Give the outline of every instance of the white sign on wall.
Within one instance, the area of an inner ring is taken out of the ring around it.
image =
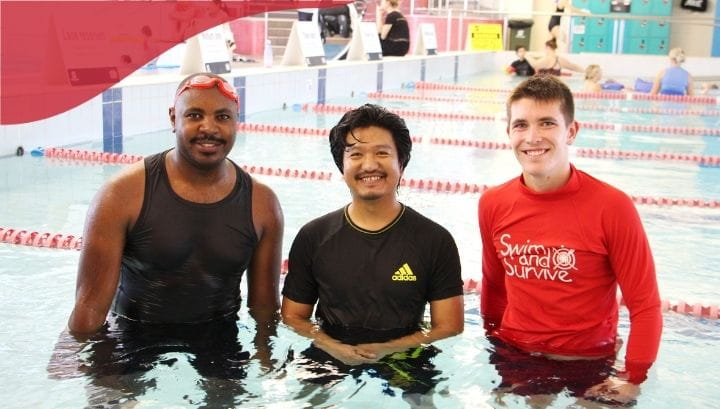
[[[353,30],[349,51],[348,50],[347,60],[378,60],[382,59],[382,51],[376,24],[371,22],[363,22],[359,24],[359,29]]]
[[[211,72],[216,74],[227,73],[231,71],[231,67],[222,25],[212,28],[188,39],[185,55],[181,69],[181,74],[187,75],[199,72]]]
[[[434,24],[430,23],[423,23],[419,25],[417,39],[415,46],[414,53],[416,55],[437,55],[437,42],[435,28]]]
[[[325,54],[320,35],[318,24],[311,21],[295,21],[291,30],[282,60],[281,65],[304,65],[308,66],[325,65],[326,61]]]

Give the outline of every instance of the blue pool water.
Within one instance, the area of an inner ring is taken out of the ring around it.
[[[0,332],[0,370],[5,375],[0,394],[4,407],[82,407],[91,402],[109,403],[118,394],[91,383],[86,377],[66,376],[69,368],[47,370],[73,302],[78,251],[33,248],[0,244],[1,327]],[[81,235],[86,209],[97,188],[122,167],[110,165],[84,165],[27,156],[0,160],[0,226]],[[720,295],[720,209],[637,205],[655,257],[662,299],[719,304]],[[332,171],[331,182],[256,176],[277,192],[285,214],[284,258],[298,229],[311,219],[343,206],[350,199],[346,187],[340,180],[324,138],[266,133],[239,133],[231,158],[239,164]],[[667,313],[659,357],[638,399],[637,408],[717,408],[720,395],[713,381],[720,375],[713,357],[720,344],[720,322]],[[384,381],[368,376],[349,378],[329,388],[309,388],[301,381],[306,370],[290,357],[305,349],[310,342],[281,326],[273,340],[274,369],[267,371],[251,360],[236,403],[245,407],[300,408],[304,407],[383,408],[412,407],[394,388],[395,396],[382,393]],[[476,295],[465,296],[466,329],[462,335],[436,344],[444,351],[433,360],[442,375],[426,407],[547,407],[560,408],[585,405],[566,394],[529,400],[523,397],[493,391],[500,377],[488,361],[490,344],[484,339]],[[436,137],[505,142],[504,122],[443,121],[411,118],[407,121],[412,134],[425,137],[423,143],[416,144],[405,177],[495,185],[519,174],[519,168],[511,152],[429,144],[427,138]],[[678,162],[574,158],[575,166],[634,195],[720,199],[720,168]],[[464,277],[479,279],[481,246],[477,225],[477,194],[443,194],[400,188],[400,200],[447,227],[459,245]],[[141,408],[200,407],[211,402],[212,391],[223,389],[195,372],[188,353],[174,352],[163,355],[164,362],[143,376],[154,383],[142,395],[133,397]],[[720,155],[720,137],[715,137],[581,130],[576,146]],[[720,117],[681,117],[594,111],[577,111],[579,121],[621,123],[651,123],[659,125],[720,128]],[[248,122],[269,123],[330,129],[341,115],[288,111],[261,112],[248,118]],[[383,100],[388,107],[447,112],[489,113],[504,109],[499,105],[456,104],[432,102]],[[125,138],[125,153],[147,155],[173,146],[175,137],[168,131]],[[244,309],[240,314],[240,324],[251,328],[239,334],[240,342],[252,352],[252,321]],[[591,101],[577,103],[661,107],[667,105],[638,101]],[[469,85],[497,87],[497,76],[467,79]],[[372,101],[361,96],[327,103],[357,105]],[[627,311],[621,312],[620,333],[626,339],[628,330]],[[457,92],[425,92],[429,95],[457,97],[470,94]],[[61,342],[73,355],[81,346]],[[701,108],[693,105],[672,104],[672,108]],[[99,150],[102,146],[89,144],[77,148]],[[420,95],[417,89],[396,91]],[[487,97],[502,99],[502,93]],[[509,90],[514,81],[502,85]]]

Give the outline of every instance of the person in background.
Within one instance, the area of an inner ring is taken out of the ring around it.
[[[246,270],[248,310],[257,323],[256,352],[264,366],[269,362],[268,344],[279,305],[278,295],[283,227],[283,217],[277,198],[270,188],[252,178],[227,157],[234,145],[237,125],[238,98],[233,87],[221,77],[207,72],[185,77],[178,89],[168,117],[177,142],[173,149],[146,157],[144,161],[129,166],[104,185],[95,196],[87,215],[78,270],[75,305],[68,323],[69,332],[79,340],[93,339],[87,366],[97,379],[114,379],[118,375],[137,374],[131,393],[139,393],[153,383],[142,375],[164,362],[163,355],[168,352],[187,352],[192,365],[210,384],[213,379],[228,384],[209,395],[215,407],[232,405],[237,394],[242,392],[242,384],[234,380],[245,376],[244,366],[251,356],[238,341],[237,313],[241,305],[241,280]]]
[[[585,72],[584,68],[578,65],[573,63],[564,57],[559,56],[557,53],[557,44],[555,39],[550,39],[545,44],[545,53],[541,56],[538,57],[527,54],[528,61],[535,71],[537,75],[551,75],[558,76],[562,75],[561,69],[563,68],[577,72]]]
[[[409,28],[406,18],[399,12],[399,0],[382,0],[377,6],[375,15],[377,28],[379,34],[382,52],[383,56],[405,56],[409,50]]]
[[[403,173],[409,161],[412,144],[408,128],[400,117],[376,105],[366,104],[345,114],[330,132],[330,146],[333,157],[352,195],[351,204],[308,223],[298,232],[290,250],[289,269],[283,288],[282,320],[299,334],[312,339],[312,346],[302,354],[309,361],[307,367],[320,375],[313,381],[325,385],[339,380],[348,374],[356,376],[365,370],[372,376],[380,376],[410,395],[425,395],[438,381],[432,378],[439,373],[429,361],[439,350],[426,345],[463,332],[463,294],[459,254],[453,238],[446,229],[398,201],[397,190]],[[423,325],[424,310],[430,303],[430,325]],[[314,310],[316,322],[311,319]]]
[[[548,28],[551,38],[555,40],[558,46],[557,48],[563,53],[568,51],[568,43],[567,35],[569,27],[567,20],[570,18],[561,15],[567,12],[574,14],[587,15],[592,15],[587,9],[581,9],[573,7],[570,0],[557,0],[556,2],[555,15],[551,16],[548,24]]]
[[[518,59],[512,62],[509,68],[509,72],[519,76],[531,76],[535,74],[535,71],[525,57],[527,51],[525,47],[521,45],[516,47],[516,54]]]
[[[684,51],[680,48],[674,48],[669,51],[670,67],[660,70],[655,77],[650,94],[677,95],[693,95],[693,82],[692,77],[688,71],[680,66],[685,60],[685,56]]]
[[[522,395],[557,394],[566,388],[575,396],[625,403],[632,402],[639,393],[639,387],[657,356],[662,328],[661,306],[652,254],[640,218],[630,198],[624,193],[576,168],[570,163],[568,149],[577,137],[579,126],[574,119],[573,94],[563,82],[552,76],[534,76],[517,86],[507,101],[507,132],[517,160],[522,168],[521,175],[484,193],[479,200],[479,220],[482,244],[481,312],[488,335],[495,348],[491,358],[502,378],[501,387]],[[624,371],[618,371],[612,366],[622,341],[617,337],[618,309],[617,291],[618,286],[629,310],[630,328]]]
[[[595,64],[591,64],[586,67],[585,74],[585,78],[583,87],[583,91],[586,92],[597,93],[602,92],[602,86],[600,82],[602,75],[602,71],[599,65]]]

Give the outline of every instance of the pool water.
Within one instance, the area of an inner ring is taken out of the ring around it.
[[[89,402],[108,407],[166,408],[171,407],[216,407],[227,383],[202,377],[191,365],[192,355],[186,352],[170,352],[162,356],[162,362],[141,377],[148,386],[141,395],[123,394],[77,374],[73,357],[88,351],[61,334],[73,304],[75,277],[79,252],[0,244],[1,327],[0,332],[0,369],[5,375],[0,394],[4,407],[85,407]],[[593,407],[566,394],[529,398],[495,391],[500,378],[489,360],[491,346],[484,337],[476,294],[465,297],[465,333],[435,344],[443,351],[432,360],[440,372],[434,392],[418,401],[402,397],[401,391],[367,374],[323,388],[303,382],[308,370],[298,363],[297,356],[310,342],[280,325],[272,346],[273,368],[264,368],[254,359],[247,364],[234,404],[245,407],[301,408],[305,407],[382,408],[411,407],[471,408],[482,407]],[[122,166],[83,164],[27,156],[0,159],[0,226],[81,235],[86,210],[97,188]],[[720,209],[637,205],[655,257],[661,298],[711,304],[720,303]],[[326,139],[318,137],[240,132],[230,157],[240,164],[327,171],[334,173],[330,181],[255,176],[277,192],[285,214],[284,259],[299,228],[311,219],[341,207],[349,201],[349,194],[332,160]],[[717,408],[720,394],[712,381],[720,375],[711,353],[720,347],[720,322],[669,313],[664,315],[665,324],[659,357],[636,403],[637,408]],[[504,121],[449,121],[407,118],[411,133],[425,138],[415,146],[404,177],[494,185],[516,176],[521,171],[510,150],[490,150],[429,144],[430,137],[506,142]],[[720,200],[720,168],[679,162],[572,157],[577,167],[634,195]],[[481,246],[477,224],[477,194],[448,194],[400,188],[400,200],[448,228],[459,246],[464,278],[480,279]],[[720,137],[580,130],[576,146],[720,155]],[[713,128],[720,128],[720,116],[684,117],[578,110],[577,120],[591,122],[634,123]],[[252,114],[246,121],[330,129],[341,115],[286,110]],[[382,105],[413,110],[485,114],[503,111],[503,105],[383,100]],[[174,136],[170,131],[126,137],[125,153],[147,155],[174,146]],[[577,104],[714,109],[718,106],[627,101],[578,100]],[[240,313],[239,342],[253,355],[253,322],[244,309]],[[403,90],[393,91],[411,94],[462,97],[472,92]],[[496,76],[465,79],[464,84],[498,87]],[[360,96],[327,103],[356,105],[379,101]],[[621,310],[620,333],[626,339],[628,331],[627,311]],[[104,380],[104,384],[124,383],[121,376]],[[101,145],[87,144],[76,148],[99,150]],[[501,100],[505,94],[484,94],[487,98]],[[517,80],[500,84],[509,90]]]

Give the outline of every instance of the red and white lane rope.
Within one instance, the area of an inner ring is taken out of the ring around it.
[[[578,122],[582,128],[588,129],[621,132],[621,131],[655,133],[677,134],[688,135],[701,135],[720,136],[720,129],[710,128],[684,127],[632,124],[595,123],[593,122]],[[500,112],[496,115],[481,115],[451,112],[424,111],[416,110],[393,108],[387,108],[391,111],[403,117],[408,117],[426,119],[449,120],[476,121],[488,121],[503,120]],[[302,106],[304,110],[311,110],[315,112],[329,113],[344,113],[357,107],[346,105],[316,104],[307,104]]]
[[[613,112],[651,114],[660,115],[695,116],[720,116],[720,110],[677,109],[645,107],[626,107],[599,105],[575,105],[576,110]],[[366,96],[371,99],[384,100],[406,100],[436,102],[444,102],[456,104],[486,104],[503,105],[507,102],[504,100],[489,100],[476,97],[461,98],[455,97],[444,97],[420,95],[391,93],[383,92],[370,92]]]
[[[708,166],[720,166],[720,156],[713,156],[693,154],[655,152],[645,151],[627,151],[612,149],[590,148],[576,148],[577,156],[592,158],[611,159],[656,160],[690,162]],[[249,123],[241,123],[237,126],[239,131],[246,132],[309,136],[326,138],[329,131],[328,129],[297,127],[291,127],[271,124]],[[427,138],[419,136],[411,136],[413,143],[421,143],[426,139],[432,144],[446,145],[495,150],[506,150],[511,148],[509,144],[489,141],[480,141],[464,139],[432,138]]]
[[[482,193],[490,187],[486,185],[456,181],[445,181],[429,179],[402,178],[399,185],[422,191],[453,194]],[[251,174],[256,174],[279,177],[329,181],[333,179],[333,172],[313,170],[252,165],[241,165],[242,169]],[[642,204],[666,206],[677,206],[709,208],[720,208],[720,200],[708,200],[689,198],[655,197],[645,196],[631,196],[635,203]],[[91,154],[94,152],[68,149],[51,149],[55,156],[51,156],[56,160],[64,160],[94,163],[118,163],[116,162],[103,162],[104,157]],[[138,160],[143,159],[138,155],[127,155]],[[62,152],[67,156],[59,156]],[[85,158],[95,158],[90,160]]]
[[[720,156],[677,153],[638,151],[626,151],[614,149],[592,148],[577,148],[573,150],[577,156],[582,157],[608,159],[658,160],[688,162],[708,166],[720,166]],[[510,145],[506,143],[487,141],[480,141],[464,139],[428,138],[429,143],[433,144],[494,150],[507,150],[512,149]]]
[[[41,232],[24,229],[20,229],[4,227],[0,227],[0,242],[4,243],[38,247],[42,247],[79,250],[82,245],[82,238],[79,236],[49,232]]]
[[[661,308],[663,312],[675,312],[686,315],[692,315],[699,318],[714,319],[720,319],[720,307],[717,305],[703,305],[699,303],[690,303],[683,301],[679,301],[674,303],[666,299],[661,300]],[[466,279],[462,281],[465,294],[475,293],[480,294],[482,283],[473,279]],[[624,301],[620,295],[618,295],[618,301],[619,305],[625,305]]]
[[[649,101],[668,101],[685,103],[708,104],[720,104],[720,97],[707,96],[654,95],[643,93],[625,92],[601,92],[597,93],[587,92],[573,92],[574,97],[580,99],[642,100]],[[478,92],[497,93],[510,93],[512,90],[494,88],[490,88],[456,84],[424,82],[415,82],[415,89],[438,90],[452,90]]]

